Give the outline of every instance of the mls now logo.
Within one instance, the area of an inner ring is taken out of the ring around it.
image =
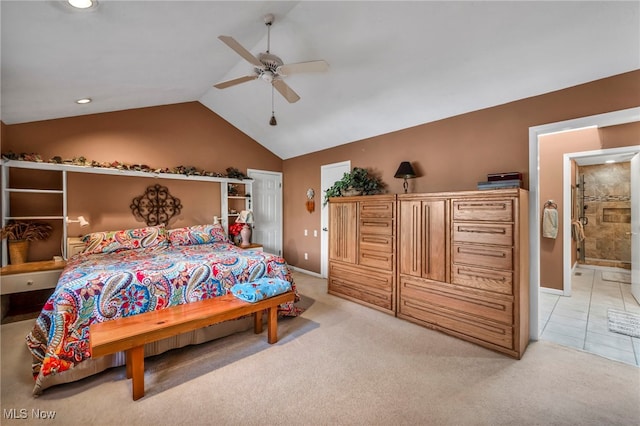
[[[25,419],[29,418],[40,419],[54,419],[56,415],[56,411],[45,411],[37,409],[32,409],[29,413],[29,410],[22,408],[24,409],[11,408],[13,409],[3,409],[3,418],[8,419]]]
[[[19,409],[13,408],[11,409],[3,409],[3,417],[6,419],[27,419],[28,417],[28,410],[26,409]]]

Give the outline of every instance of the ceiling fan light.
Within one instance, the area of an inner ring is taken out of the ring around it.
[[[275,117],[272,113],[272,116],[269,122],[270,125],[272,126],[276,126],[277,124],[277,122]]]
[[[274,77],[273,73],[269,71],[263,71],[265,72],[261,73],[260,78],[261,78],[268,83],[270,83],[273,81]]]

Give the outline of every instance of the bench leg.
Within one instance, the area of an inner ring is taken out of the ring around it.
[[[254,330],[255,334],[259,334],[262,333],[263,329],[262,315],[262,311],[257,311],[259,312],[254,312],[253,316],[254,318]]]
[[[268,321],[267,319],[268,325],[268,343],[273,344],[278,341],[277,330],[277,319],[278,307],[276,306],[268,309]]]
[[[126,351],[126,364],[127,378],[132,378],[132,394],[133,400],[138,400],[144,396],[144,345],[135,347]]]

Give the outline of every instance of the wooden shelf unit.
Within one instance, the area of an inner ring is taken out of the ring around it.
[[[234,223],[242,210],[252,210],[252,201],[251,197],[252,193],[252,186],[253,180],[248,179],[246,180],[235,180],[221,186],[221,222],[226,232],[228,233],[229,226]],[[229,185],[242,185],[241,195],[229,195]],[[231,213],[232,208],[236,213]]]

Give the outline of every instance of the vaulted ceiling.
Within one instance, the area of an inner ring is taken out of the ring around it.
[[[266,1],[100,1],[94,9],[75,10],[62,1],[0,1],[1,26],[1,116],[5,125],[197,100],[283,159],[579,84],[640,68],[640,3],[615,1],[468,2]],[[278,126],[270,126],[273,93],[269,84],[259,79],[221,90],[212,87],[216,83],[252,73],[252,66],[216,37],[229,35],[255,55],[267,49],[267,30],[262,17],[269,12],[275,16],[270,39],[271,52],[287,63],[324,59],[330,64],[328,72],[290,75],[284,80],[302,99],[290,104],[275,91],[274,106]],[[78,106],[74,100],[89,96],[94,102]]]

